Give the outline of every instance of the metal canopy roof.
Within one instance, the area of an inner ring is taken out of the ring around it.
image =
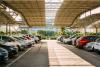
[[[68,27],[66,26],[71,26],[77,18],[79,16],[81,16],[79,15],[86,11],[94,8],[98,6],[100,6],[100,0],[64,0],[63,4],[61,6],[56,15],[55,22],[54,21],[56,27],[57,26],[64,26]]]
[[[7,24],[8,20],[6,17],[5,19],[5,17],[2,13],[2,16],[0,13],[0,24]]]
[[[45,19],[46,15],[45,10],[50,13],[49,17],[55,17],[54,24],[55,26],[66,27],[81,27],[81,25],[84,26],[86,26],[90,24],[91,23],[91,19],[90,19],[91,17],[86,17],[85,19],[81,20],[78,19],[81,14],[87,11],[97,7],[100,6],[100,0],[65,0],[63,1],[61,6],[60,7],[59,9],[57,6],[58,5],[62,2],[58,2],[59,1],[57,0],[56,0],[57,2],[49,2],[45,2],[45,0],[2,0],[4,2],[3,4],[22,14],[22,15],[27,23],[30,27],[35,26],[44,26],[46,23],[46,17]],[[8,16],[4,11],[2,15],[0,15],[0,23],[2,22],[6,24],[9,20],[12,20],[12,18],[6,16]],[[100,15],[96,15],[92,17],[95,19],[95,20],[92,21],[94,22],[96,21],[100,19],[99,18],[98,16]],[[57,11],[56,16],[56,17],[50,14],[53,14],[54,11]],[[45,8],[46,3],[48,6],[48,8]],[[49,4],[50,4],[54,5],[50,7]]]
[[[86,17],[86,18],[78,20],[79,19],[76,20],[72,26],[75,27],[75,26],[80,27],[87,27],[92,24],[94,23],[93,27],[94,26],[98,27],[98,25],[100,26],[99,24],[96,24],[95,23],[95,22],[100,20],[100,14],[94,14],[94,15]]]
[[[45,25],[45,1],[44,0],[4,0],[5,4],[7,5],[13,9],[21,13],[24,17],[27,23],[31,27],[33,26],[44,26]],[[13,7],[13,8],[12,7]]]
[[[6,9],[2,7],[1,9],[0,7],[0,24],[3,25],[4,23],[4,25],[9,23],[10,24],[14,24],[15,22],[11,15],[6,12],[5,10]],[[0,6],[1,6],[1,5],[0,4]]]

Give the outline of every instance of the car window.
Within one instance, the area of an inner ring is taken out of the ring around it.
[[[95,41],[97,38],[96,36],[86,36],[88,37],[84,37],[84,39],[89,40]]]
[[[10,37],[2,36],[2,40],[7,41],[14,41],[14,39]]]
[[[10,39],[4,36],[3,35],[1,39],[5,41],[8,41]]]

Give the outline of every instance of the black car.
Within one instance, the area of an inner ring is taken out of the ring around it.
[[[7,61],[8,59],[8,51],[3,48],[0,47],[0,62]]]
[[[15,45],[7,44],[6,44],[1,41],[0,42],[0,47],[1,47],[7,50],[9,54],[9,56],[12,56],[17,54],[18,53],[18,49]]]

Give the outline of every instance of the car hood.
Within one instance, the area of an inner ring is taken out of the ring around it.
[[[6,45],[11,46],[12,44],[12,46],[17,44],[14,42],[7,42],[3,44]]]

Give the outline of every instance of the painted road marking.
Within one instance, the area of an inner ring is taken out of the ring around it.
[[[5,66],[8,67],[9,67],[16,62],[28,52],[32,49],[32,47],[30,48],[25,52],[22,54],[17,58],[7,65]]]

